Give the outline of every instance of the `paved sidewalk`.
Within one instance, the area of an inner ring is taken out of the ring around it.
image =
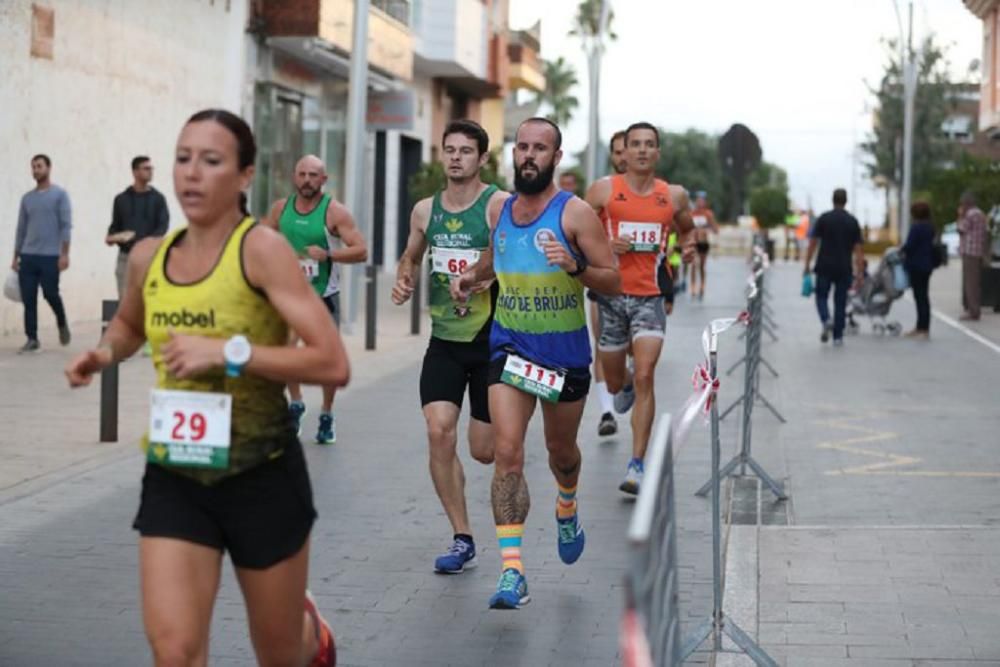
[[[580,499],[588,546],[582,561],[568,568],[557,558],[552,510],[556,493],[541,443],[540,418],[536,418],[528,434],[527,474],[534,502],[525,537],[525,560],[533,601],[525,610],[506,614],[485,609],[500,569],[488,500],[491,469],[475,464],[463,450],[471,518],[478,538],[482,567],[460,577],[439,577],[430,572],[434,557],[450,542],[450,532],[427,473],[425,425],[419,409],[417,378],[427,334],[410,338],[406,309],[384,317],[378,353],[361,353],[359,336],[349,337],[355,380],[337,400],[338,444],[324,448],[306,445],[320,519],[313,533],[310,586],[339,636],[341,665],[612,665],[618,662],[617,630],[623,599],[622,584],[627,563],[624,536],[633,503],[617,490],[631,448],[626,419],[619,437],[597,441],[597,407],[589,404],[580,436],[584,457]],[[134,443],[146,420],[145,397],[153,377],[147,361],[139,359],[122,365],[122,444],[97,445],[97,389],[69,393],[62,383],[61,368],[71,351],[51,350],[29,358],[12,354],[17,341],[4,341],[0,356],[15,381],[2,384],[4,417],[21,429],[19,438],[0,438],[0,454],[24,458],[19,472],[9,470],[0,497],[0,665],[70,664],[75,665],[144,664],[148,654],[139,616],[135,535],[129,527],[137,506],[142,464]],[[681,597],[685,627],[707,615],[711,595],[707,501],[692,496],[706,470],[707,452],[691,450],[680,485]],[[227,565],[212,627],[212,665],[244,665],[252,662],[240,592]],[[678,406],[691,390],[689,378],[697,353],[702,315],[693,311],[670,322],[678,347],[665,355],[659,376],[663,406]],[[306,435],[314,428],[319,390],[309,392]],[[78,325],[74,350],[96,337],[96,329]],[[692,661],[707,662],[709,655],[701,651]],[[62,424],[49,424],[51,413],[58,414]]]
[[[1000,355],[961,331],[935,320],[931,342],[875,337],[865,329],[840,349],[820,345],[813,304],[798,296],[800,265],[777,262],[770,278],[780,343],[764,342],[764,354],[782,376],[762,375],[761,389],[790,422],[782,426],[761,406],[754,411],[754,455],[792,494],[787,504],[761,496],[764,527],[744,511],[730,533],[726,606],[781,664],[848,667],[998,665],[1000,517],[1000,413],[995,409]],[[477,465],[463,452],[471,517],[482,554],[480,569],[453,579],[434,576],[429,565],[451,536],[426,471],[426,442],[417,394],[417,378],[426,336],[408,337],[408,311],[384,309],[378,353],[363,353],[359,334],[348,338],[355,378],[338,400],[338,445],[306,448],[321,517],[314,530],[310,585],[338,632],[342,665],[615,665],[625,559],[624,536],[632,505],[616,491],[629,451],[628,425],[617,438],[597,440],[597,406],[588,404],[580,439],[584,455],[580,507],[588,536],[587,554],[572,568],[557,562],[551,507],[554,496],[537,418],[529,429],[527,475],[534,502],[526,533],[525,561],[534,602],[516,613],[485,610],[499,568],[488,501],[490,469]],[[17,464],[0,468],[0,666],[146,664],[148,655],[138,613],[135,537],[129,526],[136,507],[142,463],[133,444],[144,425],[151,370],[143,359],[123,364],[121,444],[97,445],[97,388],[70,393],[59,376],[69,352],[49,349],[31,359],[12,355],[18,340],[0,340],[0,417],[13,428],[0,438],[0,455]],[[709,500],[692,496],[709,475],[708,428],[695,428],[677,458],[680,603],[684,632],[708,616],[711,599]],[[736,258],[712,258],[705,302],[679,297],[656,380],[660,407],[676,410],[691,392],[691,372],[700,355],[700,331],[712,318],[732,316],[742,308],[745,265]],[[213,621],[211,665],[240,665],[252,662],[240,595],[228,566]],[[729,368],[744,351],[735,329],[720,341],[720,367]],[[725,459],[736,449],[739,410],[721,424]],[[720,404],[727,407],[742,390],[741,370],[722,380]],[[914,319],[912,304],[902,299],[892,312],[909,329]],[[77,327],[76,350],[97,333],[94,325]],[[989,340],[1000,317],[989,314],[978,325]],[[313,428],[318,391],[311,391],[307,429]],[[948,273],[933,278],[932,288],[948,291]],[[948,299],[933,292],[934,308],[946,309]],[[703,649],[690,662],[710,661]],[[717,664],[747,664],[729,656]],[[739,482],[736,501],[747,500]]]

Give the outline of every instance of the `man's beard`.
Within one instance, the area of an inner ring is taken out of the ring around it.
[[[555,163],[550,164],[546,169],[540,169],[536,163],[530,163],[537,175],[532,178],[524,178],[522,171],[529,163],[525,163],[519,167],[515,167],[515,190],[519,193],[529,195],[539,194],[545,190],[553,183],[555,168]]]
[[[318,194],[319,190],[318,188],[314,188],[309,185],[304,185],[296,189],[299,195],[299,196],[306,199],[310,199],[314,197]]]

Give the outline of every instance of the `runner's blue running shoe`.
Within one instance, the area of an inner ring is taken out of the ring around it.
[[[447,551],[436,559],[434,567],[435,572],[445,574],[458,574],[477,566],[475,544],[462,539],[455,539]]]
[[[315,440],[319,444],[330,444],[336,442],[335,422],[332,413],[321,413],[319,419],[319,426]]]
[[[558,537],[558,552],[562,561],[567,564],[574,564],[582,554],[585,546],[585,535],[579,521],[578,513],[567,519],[557,519]]]
[[[302,425],[302,419],[306,411],[306,405],[301,401],[293,401],[295,400],[289,402],[289,415],[291,419],[293,428],[295,429],[297,437],[301,435]]]
[[[516,609],[530,602],[525,578],[517,569],[509,568],[501,573],[497,586],[497,592],[490,598],[489,605],[490,609]]]
[[[631,408],[635,401],[635,392],[633,383],[629,383],[613,396],[613,404],[615,411],[619,414],[626,414]]]

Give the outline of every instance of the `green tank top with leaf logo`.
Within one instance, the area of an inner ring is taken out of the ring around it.
[[[425,233],[430,249],[430,309],[432,321],[432,336],[444,340],[460,342],[471,342],[484,332],[488,335],[488,326],[492,317],[494,299],[492,290],[471,295],[466,303],[456,303],[450,295],[450,280],[478,260],[480,252],[488,248],[490,232],[487,214],[488,201],[498,189],[496,185],[489,185],[472,205],[463,211],[455,213],[445,210],[441,203],[441,192],[433,197],[431,216]]]

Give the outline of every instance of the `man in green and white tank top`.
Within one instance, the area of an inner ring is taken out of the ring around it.
[[[296,194],[275,201],[263,222],[281,232],[296,252],[304,276],[324,302],[338,326],[340,315],[339,290],[339,264],[364,262],[367,258],[366,243],[351,214],[344,206],[321,191],[328,178],[323,163],[317,156],[307,155],[299,160],[295,167],[294,182]],[[331,444],[337,439],[332,411],[335,387],[324,386],[322,404],[316,440],[318,444]],[[297,431],[301,433],[301,420],[306,412],[300,385],[289,383],[290,399],[289,410]],[[298,344],[294,333],[290,344]]]
[[[476,552],[465,502],[463,468],[456,453],[458,420],[467,387],[470,401],[469,443],[472,457],[483,463],[493,462],[493,441],[488,406],[489,335],[495,298],[492,280],[481,283],[465,301],[457,302],[450,297],[450,281],[477,261],[480,253],[489,247],[489,214],[499,210],[508,195],[480,180],[480,171],[488,159],[488,137],[483,128],[469,120],[450,122],[442,139],[442,152],[447,184],[444,190],[417,203],[412,212],[408,243],[400,261],[391,298],[399,306],[412,296],[426,249],[430,248],[429,266],[431,337],[424,359],[420,382],[421,401],[428,429],[432,480],[453,529],[453,544],[435,561],[434,570],[441,573],[459,573],[475,565]]]

